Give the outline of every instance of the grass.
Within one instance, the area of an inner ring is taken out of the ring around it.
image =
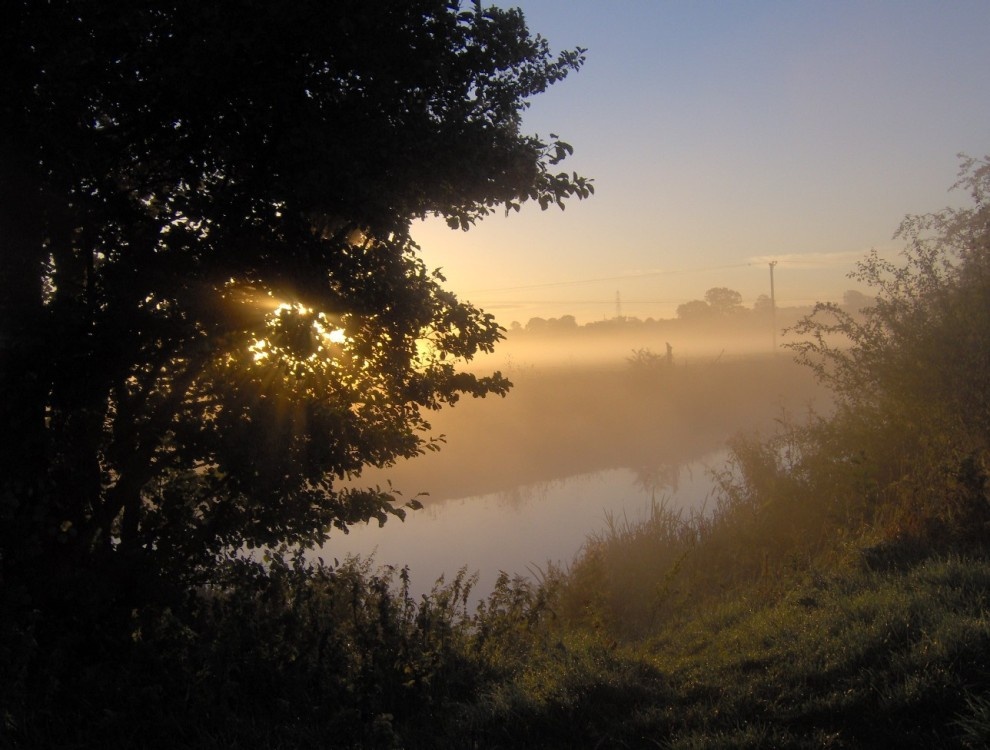
[[[499,682],[488,705],[485,738],[497,740],[492,746],[713,748],[718,747],[980,747],[989,729],[986,692],[990,678],[990,619],[986,598],[990,587],[990,560],[956,556],[932,556],[907,569],[872,570],[864,564],[793,579],[792,586],[772,597],[759,590],[737,591],[660,627],[648,638],[617,644],[602,627],[587,626],[580,637],[567,627],[557,647],[532,656],[523,670]]]
[[[897,441],[897,470],[851,462],[835,447],[836,423],[813,423],[800,429],[784,423],[775,437],[738,441],[733,464],[719,478],[721,494],[709,512],[685,517],[657,501],[648,520],[635,524],[614,517],[590,540],[582,557],[556,583],[554,603],[560,642],[574,664],[594,664],[594,669],[577,670],[532,654],[522,676],[502,676],[527,712],[514,740],[526,746],[590,746],[694,748],[749,747],[985,747],[990,737],[990,551],[990,488],[983,454],[932,450],[924,436]],[[612,713],[611,722],[584,722],[571,712],[559,718],[554,705],[591,694]],[[513,721],[514,706],[501,704],[491,722]],[[578,742],[574,724],[591,732]],[[611,689],[627,696],[615,701]]]
[[[774,729],[773,744],[797,747],[857,747],[870,746],[933,747],[962,741],[964,735],[954,723],[967,716],[959,697],[987,684],[990,628],[985,599],[990,581],[990,564],[958,558],[933,558],[908,571],[848,570],[799,584],[778,599],[755,604],[736,599],[651,639],[646,649],[654,666],[684,688],[679,704],[672,747],[715,746],[717,737],[738,746],[752,746],[753,725]]]
[[[691,594],[685,581],[702,581],[705,536],[691,536],[692,522],[669,517],[658,508],[650,528],[614,523],[583,562],[570,572],[549,569],[539,584],[504,577],[476,611],[467,610],[471,579],[459,576],[416,603],[403,596],[403,577],[354,566],[321,580],[285,571],[219,598],[197,618],[148,617],[126,660],[86,660],[88,671],[70,676],[58,705],[32,717],[8,717],[3,747],[85,747],[104,741],[120,747],[541,748],[607,747],[662,748],[984,747],[990,732],[990,559],[975,548],[881,555],[872,537],[806,565],[783,568],[769,579],[762,570],[729,586]],[[620,577],[604,578],[617,555],[644,556],[647,536],[691,547],[693,555],[660,554],[653,576],[640,578],[652,598],[618,609],[613,589]]]

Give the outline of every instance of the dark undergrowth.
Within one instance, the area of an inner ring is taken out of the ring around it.
[[[735,471],[723,477],[723,500],[707,515],[685,519],[657,505],[651,518],[640,524],[613,524],[593,539],[569,571],[547,570],[539,582],[503,577],[489,597],[475,607],[471,577],[463,573],[415,601],[408,592],[408,573],[351,560],[333,569],[291,561],[230,563],[218,581],[168,608],[147,606],[88,620],[81,614],[56,624],[6,617],[1,651],[4,748],[228,748],[919,747],[983,747],[990,739],[990,511],[985,494],[969,490],[908,527],[891,499],[850,519],[807,506],[804,515],[778,501],[754,505],[753,482],[782,467],[738,445]]]
[[[277,566],[267,569],[242,566],[227,591],[204,592],[182,611],[135,611],[123,632],[113,627],[6,634],[3,745],[18,748],[133,747],[137,748],[658,747],[984,747],[990,738],[990,558],[979,548],[922,551],[882,545],[845,547],[841,561],[782,572],[771,585],[760,579],[676,607],[633,638],[621,632],[607,603],[590,601],[576,621],[567,613],[578,593],[575,580],[552,572],[540,585],[505,579],[478,609],[466,608],[471,582],[460,576],[415,603],[404,594],[401,577],[351,563],[333,571]]]

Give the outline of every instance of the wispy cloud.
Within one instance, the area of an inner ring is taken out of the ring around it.
[[[768,264],[775,261],[780,264],[797,268],[816,269],[834,268],[853,265],[867,256],[867,251],[857,251],[789,253],[771,255],[753,256],[748,260],[752,263]],[[888,255],[888,248],[878,248],[882,255]]]
[[[544,289],[554,287],[563,287],[638,279],[731,269],[753,265],[753,261],[723,265],[676,269],[651,269],[635,270],[611,276],[553,281],[495,288],[490,288],[474,290],[472,294],[537,289]]]

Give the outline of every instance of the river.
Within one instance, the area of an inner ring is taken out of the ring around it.
[[[429,591],[440,574],[450,579],[463,565],[481,575],[475,593],[483,597],[492,587],[500,571],[519,576],[545,569],[548,561],[565,567],[573,561],[590,534],[604,530],[608,513],[617,521],[645,519],[654,500],[689,513],[703,508],[713,486],[709,468],[724,468],[731,438],[756,430],[766,435],[779,427],[779,420],[821,402],[821,391],[808,370],[781,358],[751,358],[667,367],[645,375],[626,366],[550,368],[510,373],[515,386],[507,398],[464,399],[453,408],[431,413],[432,433],[447,437],[442,450],[367,472],[356,481],[363,486],[395,487],[406,499],[428,491],[424,509],[409,513],[404,523],[392,518],[384,526],[359,524],[346,535],[336,530],[320,553],[326,562],[352,555],[372,555],[378,565],[409,566],[415,595]]]
[[[513,575],[532,576],[552,563],[565,567],[576,557],[590,534],[604,530],[608,513],[616,520],[634,522],[648,516],[652,503],[664,501],[670,509],[691,513],[711,507],[712,480],[710,470],[725,462],[726,453],[722,450],[701,460],[667,471],[662,484],[627,469],[612,469],[516,487],[512,490],[435,502],[408,514],[404,522],[392,518],[381,528],[376,522],[354,526],[347,535],[337,532],[321,552],[326,562],[352,555],[374,555],[375,564],[410,567],[412,594],[417,597],[429,591],[441,574],[449,581],[463,565],[480,576],[474,594],[484,597],[491,591],[500,571]]]

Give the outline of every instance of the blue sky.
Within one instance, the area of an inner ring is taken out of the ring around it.
[[[891,238],[904,214],[931,211],[966,198],[946,191],[956,178],[959,151],[981,156],[990,152],[990,2],[666,2],[659,0],[527,0],[497,4],[522,7],[531,31],[548,38],[553,48],[587,47],[586,67],[534,100],[524,122],[528,133],[558,133],[576,149],[566,167],[594,178],[597,195],[562,212],[532,207],[506,218],[496,215],[468,233],[453,232],[438,222],[426,222],[414,232],[429,267],[442,267],[454,292],[495,314],[502,324],[574,313],[581,323],[615,315],[617,294],[625,316],[672,317],[678,303],[702,297],[714,285],[740,290],[747,305],[769,290],[768,260],[778,260],[775,275],[778,303],[786,305],[838,298],[856,283],[844,277],[871,247],[892,255],[900,245]]]

